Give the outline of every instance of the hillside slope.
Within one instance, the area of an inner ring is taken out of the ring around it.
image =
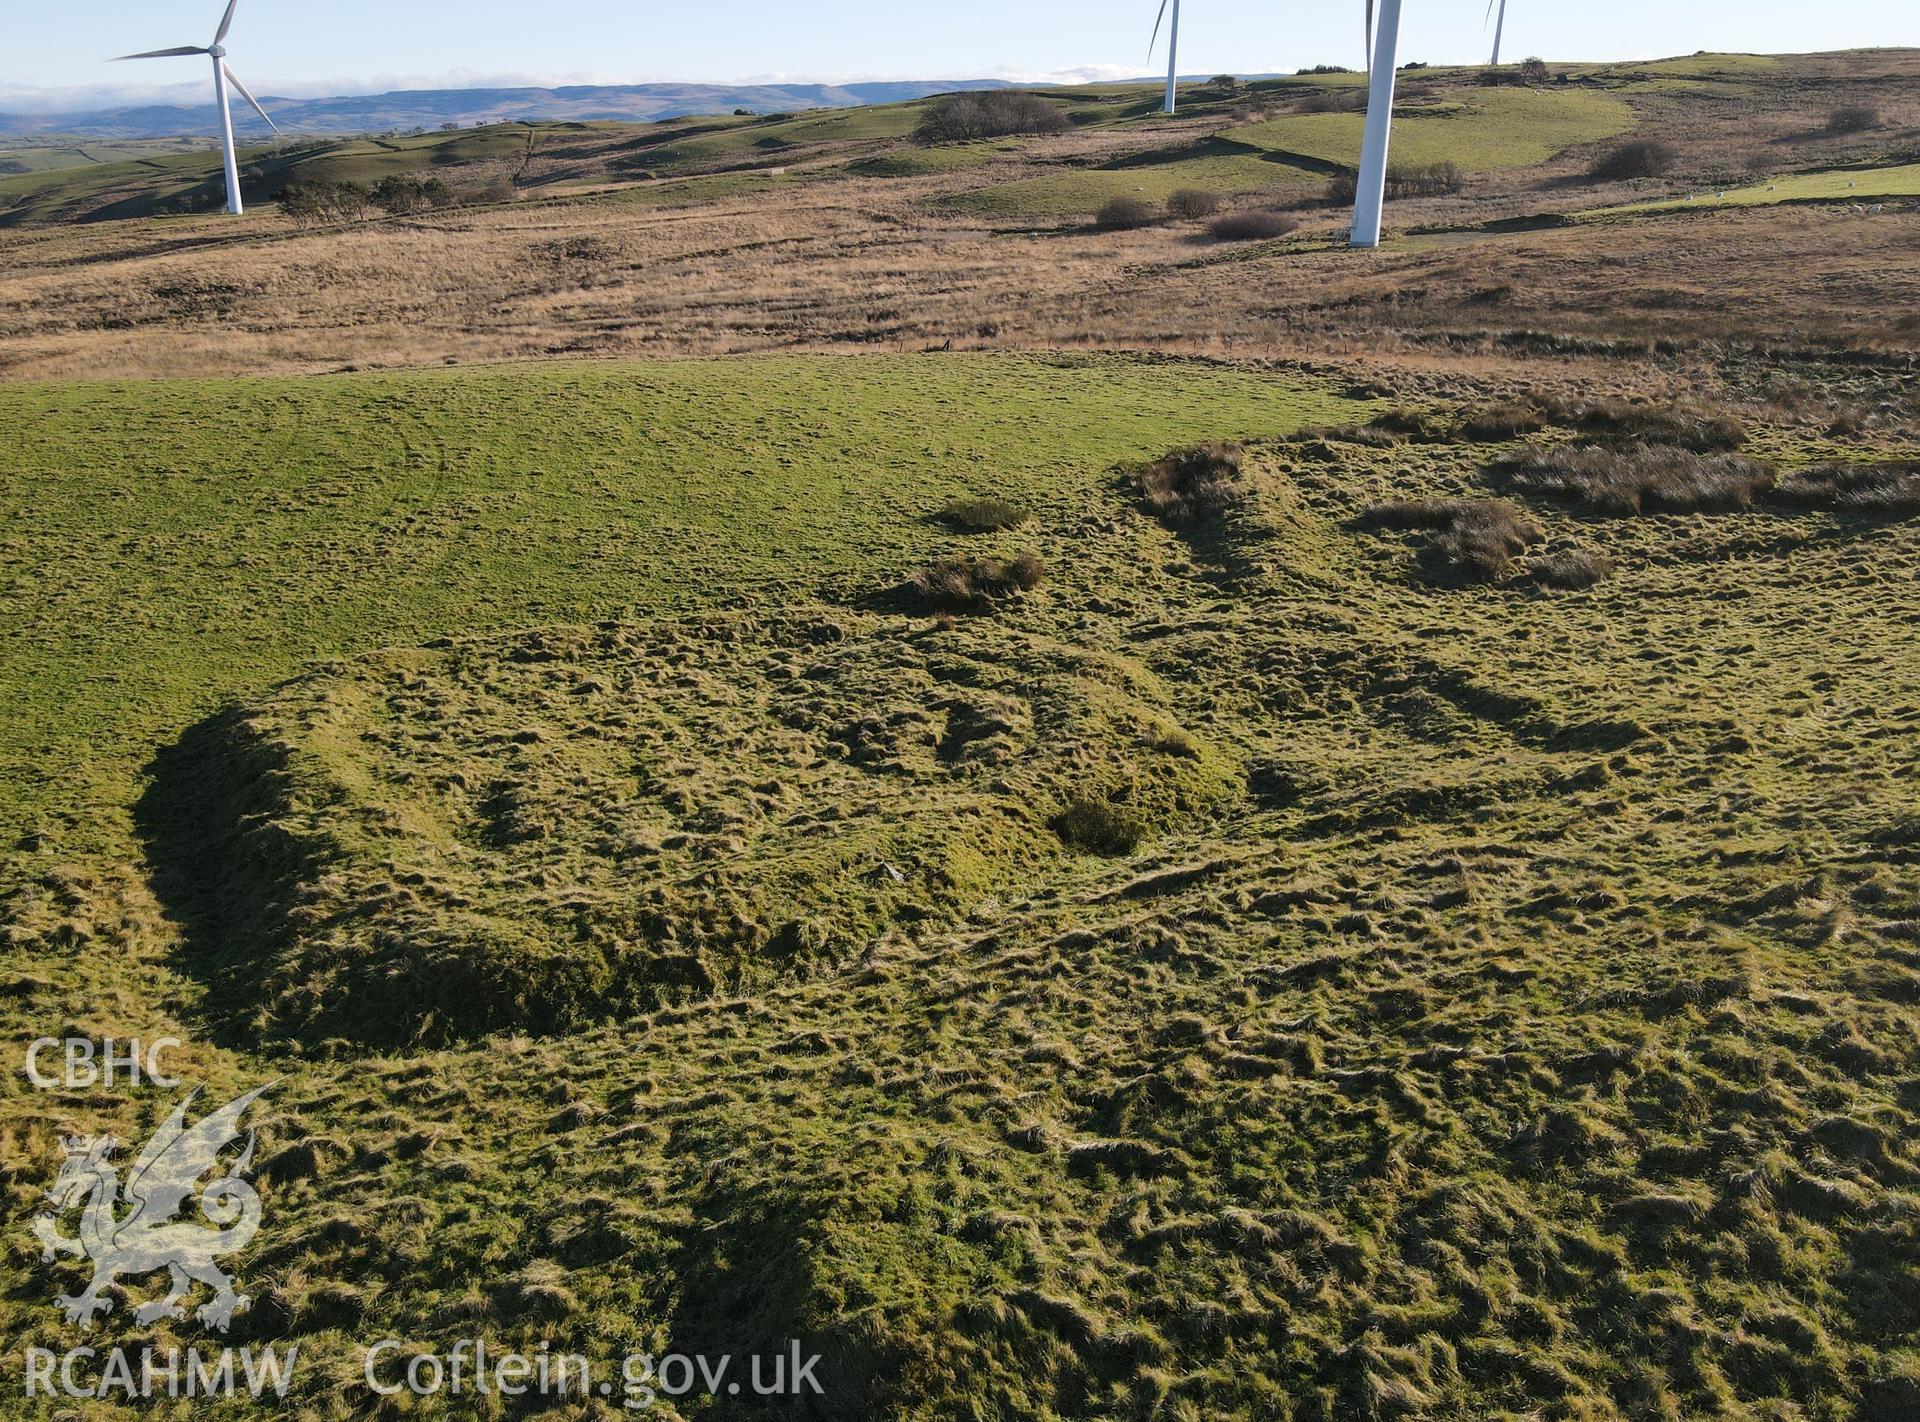
[[[25,437],[9,478],[1,680],[25,708],[6,722],[5,1024],[190,1038],[179,1064],[209,1086],[276,1080],[258,1148],[269,1226],[239,1266],[257,1294],[235,1340],[298,1340],[308,1364],[291,1406],[373,1416],[356,1340],[391,1335],[439,1352],[481,1327],[495,1347],[616,1348],[820,1352],[819,1418],[997,1415],[1046,1418],[1901,1417],[1917,1386],[1912,1076],[1920,1062],[1913,864],[1920,483],[1910,377],[1833,372],[1798,392],[1737,361],[1647,404],[1534,399],[1496,418],[1485,401],[1355,399],[1308,375],[1171,362],[928,357],[580,365],[291,381],[9,387],[0,410]],[[9,1206],[23,1211],[71,1119],[138,1138],[164,1102],[30,1092],[8,1078]],[[1046,569],[1027,591],[956,609],[902,587],[916,566],[1024,553]],[[1675,471],[1637,513],[1539,481],[1583,445]],[[43,1266],[3,1301],[12,1337],[58,1345]],[[1512,500],[1515,545],[1449,533],[1461,501]],[[993,533],[956,528],[947,501],[989,494],[1029,515]],[[1243,436],[1246,451],[1147,471],[1144,460],[1200,434]],[[725,1397],[684,1401],[689,1417],[758,1415]],[[137,1338],[117,1313],[93,1341]]]

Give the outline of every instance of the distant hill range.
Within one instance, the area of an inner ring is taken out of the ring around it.
[[[333,135],[359,134],[531,119],[545,121],[648,121],[745,109],[759,114],[903,102],[945,92],[1006,87],[1000,80],[937,80],[860,83],[725,86],[686,84],[425,90],[307,99],[262,96],[262,102],[285,132]],[[217,121],[210,96],[205,105],[131,107],[59,114],[0,113],[0,135],[31,136],[53,133],[119,139],[189,136],[211,133]],[[243,102],[234,104],[236,126],[246,137],[264,137],[269,130]]]

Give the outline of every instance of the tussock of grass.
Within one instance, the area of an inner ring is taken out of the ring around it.
[[[1510,504],[1490,499],[1424,499],[1389,502],[1370,506],[1355,520],[1360,526],[1383,529],[1432,529],[1438,534],[1427,549],[1427,560],[1436,571],[1476,581],[1497,581],[1521,553],[1541,540],[1541,531]]]
[[[1527,434],[1537,433],[1547,427],[1546,417],[1533,405],[1510,402],[1504,402],[1477,409],[1462,419],[1458,427],[1459,436],[1469,441],[1487,443],[1506,442]]]
[[[1019,504],[999,497],[986,496],[956,499],[948,503],[941,512],[941,521],[958,531],[975,534],[1002,531],[1025,525],[1031,518],[1030,510]]]
[[[1240,481],[1244,460],[1244,448],[1233,443],[1212,443],[1174,451],[1135,474],[1135,481],[1143,506],[1156,518],[1171,526],[1191,525],[1219,517],[1243,501],[1245,493]]]
[[[1395,407],[1379,414],[1370,423],[1371,427],[1422,442],[1437,442],[1449,439],[1451,432],[1444,421],[1428,412],[1401,407]]]
[[[1589,589],[1612,577],[1615,571],[1614,561],[1605,555],[1584,550],[1563,550],[1532,560],[1531,573],[1535,581],[1546,587],[1574,591]]]
[[[1491,582],[1503,575],[1516,557],[1542,538],[1539,529],[1508,503],[1485,499],[1464,501],[1433,543],[1433,555],[1448,569],[1473,580]]]
[[[1726,513],[1746,510],[1776,483],[1776,469],[1764,461],[1731,454],[1698,454],[1686,449],[1660,445],[1562,446],[1513,455],[1495,463],[1494,472],[1508,487],[1523,493],[1568,499],[1593,512],[1611,517],[1663,513]]]
[[[1745,426],[1735,414],[1702,402],[1687,400],[1652,403],[1605,398],[1584,400],[1540,399],[1541,413],[1553,423],[1608,442],[1635,441],[1678,447],[1698,452],[1733,451],[1743,448],[1747,437]]]
[[[1920,466],[1906,463],[1864,464],[1831,463],[1783,475],[1774,491],[1774,500],[1792,506],[1826,509],[1869,517],[1904,518],[1920,515]]]
[[[959,554],[946,556],[911,576],[908,587],[921,605],[931,610],[976,612],[990,609],[1019,594],[1035,589],[1046,579],[1045,563],[1035,553],[1023,552],[1007,559]]]
[[[1049,822],[1064,843],[1096,855],[1119,856],[1133,853],[1148,835],[1148,823],[1135,807],[1123,798],[1116,799],[1105,792],[1077,793],[1068,800]]]

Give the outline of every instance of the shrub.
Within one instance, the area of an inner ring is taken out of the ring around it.
[[[1424,165],[1390,166],[1388,176],[1388,194],[1396,198],[1445,195],[1459,192],[1464,184],[1459,165],[1448,161]]]
[[[1566,550],[1535,560],[1532,569],[1534,580],[1542,586],[1565,590],[1578,591],[1593,587],[1613,576],[1615,569],[1613,561],[1604,555],[1581,550]]]
[[[1545,85],[1552,81],[1552,76],[1544,60],[1538,57],[1528,57],[1518,66],[1517,73],[1520,83],[1527,86]]]
[[[946,505],[939,517],[950,526],[965,533],[982,533],[1000,531],[1020,526],[1029,520],[1030,514],[1025,508],[1006,500],[994,497],[954,499]]]
[[[1209,224],[1208,233],[1214,240],[1230,242],[1272,240],[1287,236],[1298,229],[1300,221],[1291,215],[1271,210],[1253,210],[1226,214],[1215,219]]]
[[[1204,189],[1184,188],[1174,192],[1169,198],[1167,204],[1168,209],[1174,216],[1190,220],[1203,219],[1214,215],[1222,205],[1220,196]]]
[[[451,190],[438,178],[421,179],[412,175],[391,175],[381,179],[372,189],[369,198],[372,205],[392,214],[399,215],[448,205],[454,200]]]
[[[1152,205],[1141,199],[1132,197],[1115,197],[1105,202],[1096,216],[1096,225],[1105,230],[1133,230],[1153,225],[1160,220],[1160,213]]]
[[[1209,82],[1208,87],[1223,96],[1231,97],[1239,92],[1241,85],[1237,76],[1230,74],[1220,74],[1214,76]]]
[[[1170,525],[1190,524],[1219,516],[1245,498],[1239,479],[1245,455],[1239,444],[1213,443],[1175,451],[1138,472],[1134,479],[1143,504],[1154,517]]]
[[[923,117],[915,131],[916,140],[924,144],[948,143],[1015,135],[1038,135],[1062,132],[1070,126],[1065,111],[1037,94],[1018,90],[993,90],[950,95],[935,102]]]
[[[1463,175],[1457,164],[1449,161],[1426,165],[1389,165],[1385,192],[1390,200],[1458,193],[1463,185]],[[1336,205],[1346,205],[1354,200],[1357,188],[1357,174],[1351,171],[1342,171],[1329,180],[1326,200]]]
[[[1700,454],[1670,445],[1636,445],[1627,447],[1565,446],[1516,454],[1494,465],[1495,473],[1511,487],[1525,492],[1567,498],[1599,514],[1629,517],[1645,513],[1734,512],[1750,509],[1757,495],[1773,489],[1777,472],[1766,462],[1729,454]]]
[[[1670,144],[1655,139],[1638,139],[1619,144],[1598,157],[1589,168],[1589,178],[1607,182],[1664,176],[1673,169],[1677,161],[1677,154]]]
[[[955,555],[943,558],[910,578],[909,587],[923,605],[938,611],[980,611],[1038,586],[1045,578],[1045,566],[1037,556],[1027,551],[1009,560]]]
[[[1296,105],[1295,111],[1304,114],[1314,114],[1340,112],[1361,112],[1367,107],[1367,93],[1360,89],[1338,89],[1309,94]]]
[[[371,196],[367,189],[355,183],[327,180],[291,183],[282,191],[279,198],[284,214],[303,225],[356,220],[365,217],[371,209]]]
[[[1882,117],[1878,109],[1864,105],[1848,105],[1834,110],[1827,121],[1827,131],[1836,134],[1854,134],[1877,128],[1882,124]]]

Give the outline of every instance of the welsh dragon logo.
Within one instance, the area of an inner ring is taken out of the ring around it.
[[[198,1092],[189,1093],[148,1141],[129,1169],[124,1188],[111,1158],[120,1144],[111,1136],[64,1139],[65,1161],[32,1228],[46,1263],[63,1254],[91,1260],[95,1274],[82,1294],[55,1299],[70,1323],[86,1325],[112,1308],[113,1300],[102,1292],[120,1276],[136,1278],[166,1271],[171,1282],[166,1297],[137,1307],[134,1317],[141,1326],[185,1316],[183,1301],[197,1282],[213,1289],[215,1297],[196,1311],[199,1320],[222,1333],[250,1303],[214,1261],[243,1249],[258,1231],[262,1204],[253,1186],[241,1177],[251,1166],[255,1141],[250,1132],[243,1153],[201,1192],[197,1205],[214,1228],[178,1219],[200,1179],[221,1166],[219,1155],[239,1137],[239,1119],[267,1088],[262,1086],[188,1126],[185,1115]],[[77,1237],[59,1234],[60,1219],[76,1208],[80,1213]]]

